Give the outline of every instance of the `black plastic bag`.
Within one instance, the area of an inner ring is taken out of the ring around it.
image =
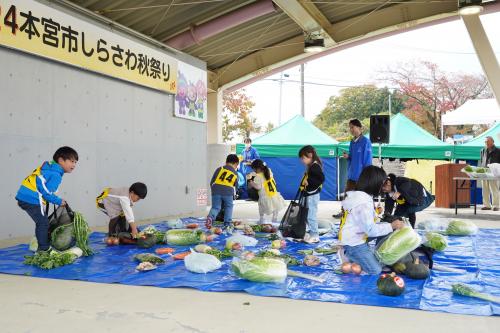
[[[284,237],[290,237],[298,239],[303,239],[306,233],[307,220],[308,210],[307,202],[307,198],[301,190],[297,194],[295,199],[291,201],[289,206],[286,211],[282,219],[279,229]]]

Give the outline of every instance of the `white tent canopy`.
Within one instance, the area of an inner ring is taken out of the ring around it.
[[[497,103],[496,99],[477,99],[475,100],[469,100],[455,110],[448,112],[442,116],[442,126],[456,125],[492,124],[496,122],[500,122],[500,108]]]

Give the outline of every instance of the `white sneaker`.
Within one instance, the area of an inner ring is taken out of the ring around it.
[[[319,240],[319,236],[311,236],[310,234],[306,234],[304,238],[304,242],[305,242],[309,244],[319,243],[320,239]]]

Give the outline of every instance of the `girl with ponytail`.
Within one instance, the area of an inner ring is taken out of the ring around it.
[[[264,223],[264,215],[272,215],[272,222],[277,222],[278,214],[285,206],[285,202],[282,196],[277,189],[277,185],[273,177],[271,169],[260,159],[257,159],[252,162],[251,166],[257,175],[254,179],[249,181],[249,186],[257,190],[259,195],[258,203],[260,216],[259,223]]]

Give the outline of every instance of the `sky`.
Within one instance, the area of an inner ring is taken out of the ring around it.
[[[380,85],[377,81],[377,73],[395,64],[422,60],[434,62],[443,70],[448,72],[479,73],[483,72],[464,24],[460,19],[455,21],[419,29],[378,40],[335,53],[310,62],[305,64],[305,118],[312,121],[321,111],[325,106],[330,96],[338,95],[343,86],[352,86],[373,83]],[[253,110],[253,114],[261,125],[265,125],[269,122],[279,126],[280,84],[280,73],[272,76],[245,87],[247,93],[256,104]],[[296,82],[283,82],[282,89],[281,124],[300,113],[300,83]],[[481,20],[498,59],[500,59],[500,38],[496,37],[500,29],[500,12],[481,16]],[[289,75],[288,80],[295,81],[300,81],[300,66],[282,72]]]

